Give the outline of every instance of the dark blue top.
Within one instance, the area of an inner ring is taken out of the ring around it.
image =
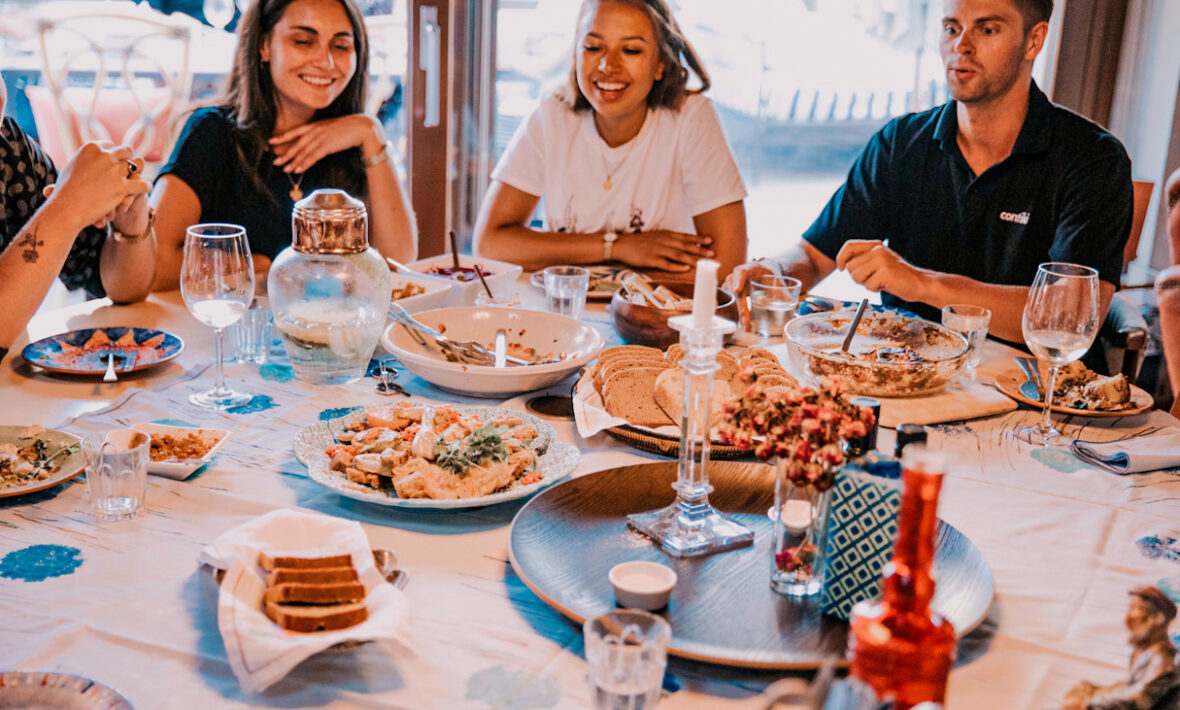
[[[274,154],[268,150],[252,157],[244,131],[240,130],[227,107],[207,107],[195,111],[184,126],[168,163],[161,168],[159,175],[171,174],[182,180],[196,193],[201,205],[200,221],[233,223],[245,227],[252,252],[273,258],[283,249],[291,245],[291,219],[294,201],[289,195],[296,181],[304,196],[319,188],[336,188],[344,190],[358,199],[366,199],[367,183],[359,149],[351,149],[326,156],[300,177],[273,166]],[[260,189],[249,173],[258,174],[265,189]]]
[[[845,184],[834,194],[803,238],[833,260],[848,239],[886,239],[891,248],[913,265],[1000,285],[1032,285],[1038,264],[1048,261],[1072,262],[1097,268],[1100,279],[1117,285],[1120,279],[1123,247],[1129,235],[1132,215],[1132,187],[1129,158],[1119,140],[1096,124],[1049,101],[1034,83],[1031,88],[1028,113],[1010,156],[976,177],[958,148],[956,102],[895,119],[874,135],[851,169]],[[939,311],[925,304],[911,303],[884,292],[882,301],[939,321]]]

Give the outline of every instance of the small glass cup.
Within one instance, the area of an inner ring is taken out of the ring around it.
[[[594,698],[594,707],[600,710],[649,710],[655,707],[661,696],[662,684],[667,662],[667,646],[671,636],[670,626],[664,618],[643,611],[630,609],[617,609],[588,620],[583,625],[585,650],[588,666],[588,678]]]
[[[751,279],[749,283],[751,333],[755,332],[763,338],[782,337],[786,325],[792,318],[797,308],[801,290],[801,282],[796,278],[770,275],[760,275]]]
[[[991,314],[990,310],[982,307],[966,304],[952,304],[945,306],[942,310],[942,325],[961,334],[967,339],[969,347],[967,358],[964,365],[968,372],[973,372],[980,362],[981,351],[988,332]]]
[[[520,300],[517,292],[494,294],[490,297],[486,291],[481,290],[477,293],[474,304],[478,307],[520,307]]]
[[[583,267],[571,266],[552,266],[543,270],[547,307],[550,312],[579,319],[584,309],[589,283],[589,270]]]
[[[103,521],[117,521],[130,519],[139,515],[143,509],[146,487],[146,470],[150,457],[150,438],[145,434],[128,430],[118,430],[87,435],[81,444],[86,463],[86,478],[92,506],[96,518]]]
[[[226,331],[231,351],[237,363],[247,363],[264,364],[268,359],[273,337],[273,318],[268,299],[264,296],[256,296],[240,320],[230,325]]]

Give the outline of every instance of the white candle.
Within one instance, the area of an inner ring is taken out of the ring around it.
[[[788,532],[796,534],[805,532],[812,521],[813,513],[811,504],[806,500],[787,500],[781,511],[782,521]]]
[[[697,329],[707,329],[711,327],[712,321],[716,306],[717,273],[719,264],[716,260],[702,259],[697,262],[693,304],[693,326]]]

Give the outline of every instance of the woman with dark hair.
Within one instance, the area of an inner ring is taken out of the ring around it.
[[[414,260],[417,249],[414,222],[394,168],[381,123],[362,112],[368,80],[368,41],[362,17],[353,0],[255,0],[242,18],[233,70],[221,105],[196,110],[187,122],[169,162],[162,168],[152,198],[156,208],[159,248],[154,289],[177,287],[186,227],[199,222],[228,222],[245,226],[258,270],[268,268],[271,259],[291,242],[290,226],[293,203],[318,188],[338,188],[366,201],[370,222],[370,243],[383,254],[404,261]]]
[[[709,77],[664,0],[585,0],[578,15],[577,36],[568,86],[547,96],[518,130],[495,170],[476,227],[479,252],[489,257],[518,263],[532,270],[556,263],[616,262],[667,272],[690,272],[700,257],[720,260],[723,274],[744,261],[746,252],[745,189],[711,102],[701,94],[710,87]],[[527,226],[540,198],[544,198],[544,227],[540,231]],[[700,81],[699,89],[687,89],[690,67]]]

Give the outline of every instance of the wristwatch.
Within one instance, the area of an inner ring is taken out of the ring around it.
[[[612,247],[619,237],[618,233],[614,231],[608,231],[603,234],[603,244],[604,252],[603,261],[612,261]]]

